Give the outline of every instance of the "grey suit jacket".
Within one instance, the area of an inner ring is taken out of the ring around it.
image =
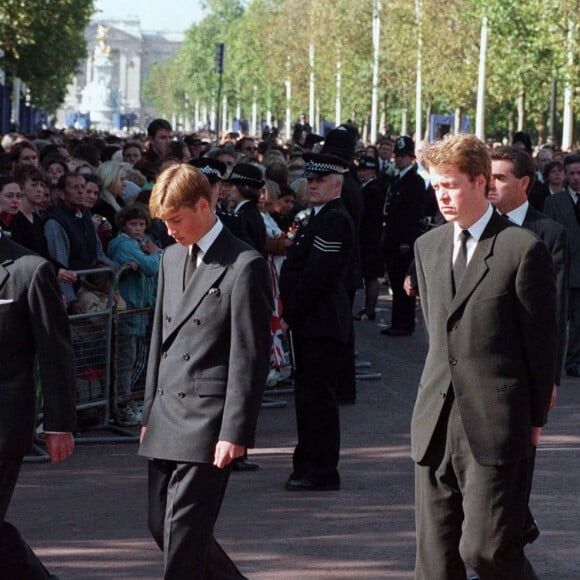
[[[555,383],[560,384],[561,373],[564,362],[566,346],[566,337],[570,259],[569,238],[567,231],[562,225],[530,206],[524,219],[523,226],[536,234],[546,245],[552,257],[556,276],[558,337]]]
[[[36,390],[33,375],[34,358],[37,353],[44,400],[44,427],[46,431],[69,432],[74,430],[75,375],[73,350],[71,344],[69,324],[52,265],[47,261],[4,236],[0,236],[0,458],[21,457],[30,451],[35,421]]]
[[[158,292],[149,359],[143,417],[143,424],[148,426],[139,453],[148,457],[187,462],[212,463],[216,442],[220,439],[246,446],[253,444],[257,418],[268,371],[271,340],[270,326],[273,304],[269,273],[265,260],[254,250],[236,238],[225,227],[207,253],[184,291],[182,285],[185,261],[188,257],[187,248],[177,244],[166,249],[160,263]]]
[[[453,296],[451,266],[453,242],[453,224],[447,224],[424,235],[417,240],[415,253],[422,308],[429,337],[429,349],[417,396],[411,425],[412,455],[415,461],[423,463],[447,396],[452,386],[471,450],[477,462],[483,465],[497,465],[518,461],[531,454],[531,427],[545,424],[554,379],[557,336],[554,269],[546,246],[531,233],[522,228],[511,226],[494,213],[478,243],[457,293]]]
[[[580,288],[580,226],[576,219],[574,206],[567,189],[546,198],[544,206],[544,214],[564,226],[568,232],[570,249],[570,263],[569,288]]]

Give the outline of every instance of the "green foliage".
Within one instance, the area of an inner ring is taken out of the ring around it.
[[[3,0],[0,4],[0,49],[4,50],[4,55],[0,60],[0,67],[4,69],[10,79],[17,76],[25,82],[30,91],[31,103],[47,111],[53,111],[63,100],[68,82],[76,71],[80,61],[86,56],[86,42],[83,35],[94,9],[92,0]]]
[[[381,103],[394,130],[400,130],[401,112],[408,111],[410,128],[414,126],[416,69],[419,35],[422,40],[422,72],[424,104],[432,103],[433,113],[451,114],[457,109],[475,118],[482,16],[487,15],[489,31],[487,70],[487,124],[490,138],[498,139],[507,136],[510,124],[517,117],[518,101],[526,107],[527,130],[533,133],[545,120],[550,104],[550,83],[553,75],[559,85],[558,105],[561,109],[564,81],[571,78],[577,87],[580,74],[580,44],[574,42],[571,48],[573,59],[570,65],[567,42],[570,26],[577,39],[580,0],[446,0],[421,0],[422,17],[419,23],[416,12],[417,2],[408,0],[381,0],[379,91]],[[248,118],[255,98],[262,118],[269,109],[276,118],[284,118],[286,105],[286,80],[292,85],[292,115],[309,110],[309,47],[314,47],[314,72],[317,104],[321,118],[334,120],[337,70],[340,63],[343,120],[349,117],[361,125],[368,121],[371,105],[373,44],[372,15],[376,0],[206,0],[207,17],[188,31],[186,41],[171,65],[157,67],[152,74],[150,85],[160,87],[147,93],[153,104],[166,114],[183,110],[185,93],[190,106],[196,100],[210,108],[215,106],[217,79],[213,61],[216,42],[226,42],[226,62],[223,80],[230,111],[240,102],[243,116]]]

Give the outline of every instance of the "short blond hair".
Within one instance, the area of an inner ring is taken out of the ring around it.
[[[158,176],[152,190],[149,205],[152,216],[163,219],[185,207],[194,208],[202,197],[206,199],[210,207],[212,206],[211,188],[209,182],[202,172],[188,164],[179,164],[168,167]]]
[[[429,167],[453,167],[462,173],[466,174],[472,183],[478,175],[484,175],[487,191],[491,180],[491,157],[489,149],[483,141],[471,134],[462,134],[452,135],[448,134],[444,139],[429,146],[425,154],[425,159]]]

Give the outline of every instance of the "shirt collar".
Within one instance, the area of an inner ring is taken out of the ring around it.
[[[403,169],[399,171],[399,178],[401,178],[414,168],[414,166],[415,165],[411,164],[410,165]]]
[[[479,241],[492,216],[494,211],[491,205],[488,202],[488,206],[486,211],[478,221],[471,225],[468,229],[470,236],[475,242]],[[454,222],[454,244],[459,243],[459,237],[461,233],[462,229],[460,225],[456,222]]]
[[[330,200],[324,204],[320,205],[314,205],[313,208],[314,215],[317,215],[325,205],[331,201],[333,201],[336,199],[340,198],[341,197],[340,195]]]
[[[508,216],[510,220],[519,226],[522,226],[526,216],[529,206],[529,202],[526,200],[522,205],[515,209],[508,212],[504,215]]]
[[[237,214],[240,208],[244,205],[250,202],[251,201],[247,199],[243,199],[237,204],[233,212]]]
[[[221,232],[223,228],[223,224],[220,220],[216,218],[216,221],[212,228],[201,238],[196,243],[198,250],[198,265],[201,259],[209,250]],[[189,251],[190,255],[192,250],[192,246],[190,246]]]

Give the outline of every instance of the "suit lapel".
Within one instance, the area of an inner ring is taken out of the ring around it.
[[[173,321],[168,337],[184,323],[195,311],[203,299],[207,295],[211,288],[217,285],[227,270],[227,234],[225,228],[205,255],[183,292],[181,284],[174,284],[173,295],[177,297],[176,315]],[[177,259],[174,264],[174,274],[181,283],[185,264],[185,259],[189,258],[186,248],[185,255]]]
[[[489,271],[488,260],[492,257],[494,245],[499,228],[502,224],[500,220],[503,219],[498,215],[493,213],[491,218],[478,242],[474,253],[469,263],[462,281],[452,301],[449,313],[450,317],[464,304]]]
[[[9,273],[4,266],[4,264],[3,264],[1,265],[0,266],[0,290],[1,290],[8,279],[9,277]]]
[[[10,275],[8,271],[5,266],[13,263],[14,262],[13,258],[8,250],[5,240],[4,236],[0,235],[0,289],[4,286]]]
[[[428,262],[434,265],[433,279],[436,280],[436,287],[441,289],[440,297],[445,303],[446,308],[449,309],[453,298],[452,265],[453,245],[453,228],[452,224],[448,224],[441,228],[444,233],[435,244],[431,247],[432,259]]]
[[[567,190],[564,190],[562,195],[560,199],[560,210],[562,213],[564,226],[571,231],[575,231],[578,227],[578,223],[576,218],[575,209],[573,202]]]

